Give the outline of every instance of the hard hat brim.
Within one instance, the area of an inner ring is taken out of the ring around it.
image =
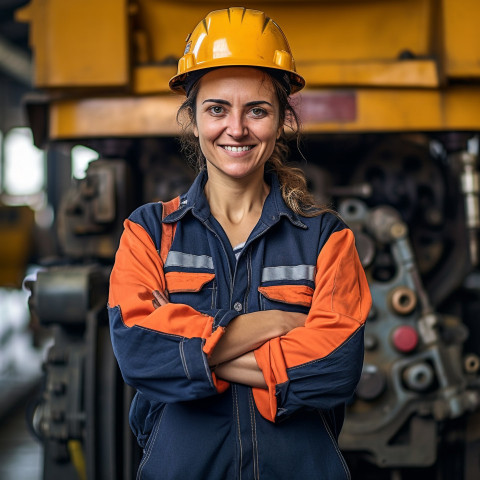
[[[239,62],[238,64],[233,64],[229,63],[222,66],[217,65],[210,67],[204,66],[204,67],[192,70],[187,73],[177,74],[169,80],[169,87],[171,91],[178,94],[187,95],[194,84],[204,75],[210,71],[218,68],[239,67],[248,67],[260,69],[277,78],[279,73],[285,73],[288,77],[289,89],[288,94],[293,94],[304,88],[305,84],[304,78],[295,72],[286,70],[279,68],[265,67],[261,65],[246,65]]]

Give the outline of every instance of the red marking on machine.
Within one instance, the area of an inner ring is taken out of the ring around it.
[[[395,348],[399,351],[403,353],[408,353],[412,351],[416,348],[419,339],[417,330],[413,327],[408,325],[402,325],[394,330],[392,336],[392,342]]]
[[[355,92],[345,91],[331,91],[327,92],[307,91],[296,95],[293,103],[303,124],[322,123],[329,123],[336,122],[341,123],[354,122],[357,118],[357,100]]]

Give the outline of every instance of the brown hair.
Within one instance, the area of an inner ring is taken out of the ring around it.
[[[283,128],[277,140],[272,154],[265,166],[266,171],[274,172],[278,178],[283,199],[289,208],[294,212],[303,216],[312,217],[331,210],[316,203],[312,194],[308,191],[306,178],[302,170],[287,163],[289,153],[288,138]],[[177,121],[184,131],[180,138],[181,149],[189,162],[198,172],[206,167],[206,160],[200,147],[199,141],[195,136],[192,128],[195,124],[196,118],[196,101],[200,83],[198,80],[189,91],[187,98],[179,108],[177,115]],[[279,103],[279,124],[287,126],[291,131],[292,138],[296,140],[298,149],[300,138],[300,122],[297,114],[290,102],[289,95],[284,86],[278,79],[264,71],[265,75],[271,80]]]

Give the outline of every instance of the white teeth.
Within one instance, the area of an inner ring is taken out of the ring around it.
[[[223,146],[224,149],[228,151],[236,152],[247,151],[251,149],[253,147],[249,146],[238,146],[240,147],[232,146]]]

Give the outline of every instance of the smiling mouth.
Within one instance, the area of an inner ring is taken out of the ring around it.
[[[235,152],[242,152],[251,150],[251,149],[255,147],[251,145],[249,146],[235,146],[223,145],[222,148],[228,151]]]

